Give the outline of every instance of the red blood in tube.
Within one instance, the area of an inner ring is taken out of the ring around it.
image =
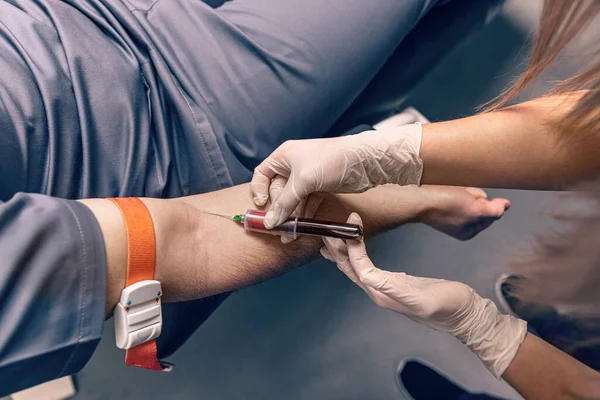
[[[248,230],[267,231],[267,229],[264,225],[264,218],[267,212],[256,210],[249,210],[246,214],[246,226]]]

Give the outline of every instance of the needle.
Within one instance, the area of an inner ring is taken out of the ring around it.
[[[203,213],[211,215],[216,216],[230,220],[232,220],[232,217],[219,214],[206,211],[202,211]]]

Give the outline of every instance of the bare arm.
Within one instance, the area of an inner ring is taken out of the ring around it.
[[[600,165],[600,157],[593,157],[600,143],[600,132],[596,135],[579,132],[571,132],[572,136],[559,141],[558,123],[574,106],[583,92],[573,94],[543,98],[489,113],[451,121],[424,125],[422,142],[420,154],[424,164],[423,184],[441,184],[524,189],[556,189],[596,173]]]
[[[503,375],[503,378],[525,398],[529,400],[576,399],[595,399],[600,398],[600,374],[535,336],[528,334],[519,348],[517,354]]]
[[[234,215],[254,206],[248,185],[241,185],[219,191],[172,200],[143,199],[153,216],[157,239],[157,261],[156,278],[162,282],[165,301],[182,301],[204,297],[240,288],[270,278],[316,257],[322,242],[314,238],[304,237],[291,244],[283,245],[278,238],[268,235],[245,233],[241,227],[230,221],[201,213],[202,210]],[[421,195],[422,191],[414,187],[383,187],[358,195],[334,195],[324,194],[325,198],[317,214],[320,219],[345,220],[352,211],[357,211],[365,216],[367,234],[371,234],[416,220],[431,205]],[[99,222],[104,237],[107,256],[107,296],[106,315],[110,316],[124,286],[127,254],[125,229],[119,211],[110,201],[95,199],[81,201],[92,210]]]

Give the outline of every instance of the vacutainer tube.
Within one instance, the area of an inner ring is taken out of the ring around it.
[[[267,229],[264,224],[266,211],[248,209],[245,214],[233,218],[235,220],[244,224],[245,230],[249,231],[266,233],[276,235],[287,235],[292,236],[295,240],[299,235],[322,236],[344,239],[360,239],[363,235],[363,230],[360,225],[310,219],[295,217],[290,218],[280,225],[272,229]]]

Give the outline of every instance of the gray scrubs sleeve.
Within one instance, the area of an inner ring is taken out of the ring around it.
[[[94,351],[101,337],[104,319],[106,290],[106,264],[103,238],[98,224],[92,212],[81,203],[40,195],[19,193],[7,202],[0,202],[0,397],[40,383],[77,372],[85,365]]]

